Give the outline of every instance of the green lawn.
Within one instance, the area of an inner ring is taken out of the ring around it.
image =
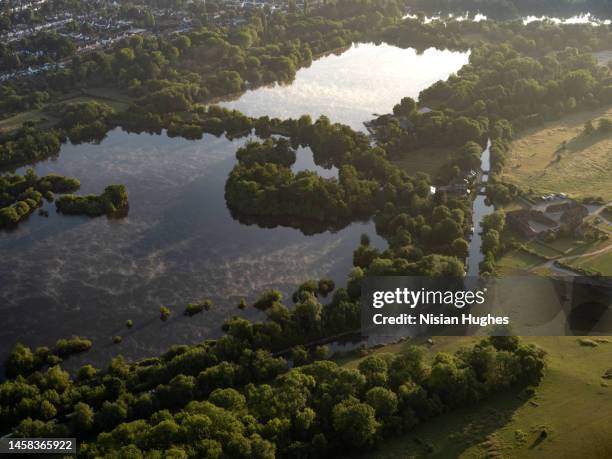
[[[496,269],[499,275],[503,276],[518,275],[525,274],[531,269],[543,263],[543,260],[535,256],[520,250],[514,250],[504,255],[498,260]]]
[[[0,131],[11,131],[19,128],[26,122],[32,122],[44,126],[48,124],[51,125],[57,120],[51,116],[38,109],[36,110],[31,110],[17,114],[8,118],[0,120]]]
[[[393,162],[411,175],[417,172],[423,172],[428,174],[432,177],[435,177],[440,168],[448,162],[450,152],[448,150],[440,148],[424,148],[417,150],[408,152],[402,159],[396,160]]]
[[[584,257],[574,260],[569,261],[568,264],[575,267],[588,269],[600,272],[605,275],[612,276],[612,249],[608,251],[600,254],[589,256]]]
[[[517,393],[500,394],[476,406],[443,415],[428,422],[411,433],[387,442],[377,451],[363,455],[368,458],[397,458],[420,457],[436,458],[527,457],[560,458],[586,457],[595,459],[612,457],[612,381],[607,381],[601,377],[612,365],[612,337],[594,347],[581,346],[577,337],[530,337],[522,339],[539,345],[548,352],[546,374],[534,397],[529,400]],[[431,358],[439,351],[453,352],[461,346],[473,343],[473,338],[434,337],[434,345],[427,349]],[[407,342],[377,349],[373,352],[401,352]],[[345,362],[346,367],[358,365],[359,358]],[[541,430],[546,430],[548,437],[542,440],[538,439]]]
[[[125,110],[131,101],[131,99],[111,88],[95,88],[82,92],[73,92],[65,95],[60,99],[51,101],[41,108],[20,113],[6,119],[0,120],[0,131],[9,131],[20,128],[27,121],[33,122],[41,128],[50,128],[58,121],[53,115],[53,110],[48,108],[57,103],[64,102],[85,102],[93,100],[104,103],[112,107],[118,112]]]

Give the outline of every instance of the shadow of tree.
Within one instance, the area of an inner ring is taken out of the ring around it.
[[[540,434],[538,436],[529,447],[529,449],[534,449],[542,443],[548,436],[548,435],[545,430],[542,430]]]
[[[612,132],[606,132],[596,131],[589,135],[582,133],[577,136],[567,143],[566,149],[569,153],[573,153],[584,150],[609,137],[612,135]]]

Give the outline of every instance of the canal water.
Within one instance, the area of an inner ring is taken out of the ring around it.
[[[473,200],[472,221],[473,233],[469,245],[469,249],[467,263],[467,276],[479,276],[479,264],[484,260],[484,255],[482,252],[482,231],[481,224],[485,216],[494,212],[494,206],[487,203],[484,193],[484,185],[488,180],[488,175],[490,171],[490,155],[491,141],[488,140],[487,145],[481,156],[481,184],[476,187],[477,196]]]

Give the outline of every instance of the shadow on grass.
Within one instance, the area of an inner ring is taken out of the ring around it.
[[[612,131],[602,131],[598,130],[590,134],[581,133],[569,142],[566,147],[567,151],[571,153],[584,150],[590,147],[599,142],[608,138],[612,135]]]
[[[478,445],[484,456],[501,454],[503,445],[493,434],[510,422],[515,411],[529,401],[529,397],[521,390],[515,390],[491,398],[472,407],[461,408],[441,415],[425,422],[413,430],[399,437],[391,438],[380,443],[377,449],[362,456],[366,458],[423,457],[441,459],[453,457],[458,457],[467,450]]]
[[[534,449],[544,442],[544,441],[547,437],[547,435],[545,431],[542,431],[540,434],[533,442],[529,447],[529,449]]]

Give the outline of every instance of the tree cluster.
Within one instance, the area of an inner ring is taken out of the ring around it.
[[[71,194],[62,196],[55,201],[58,212],[69,214],[85,215],[93,217],[103,215],[113,216],[127,212],[128,206],[128,194],[125,185],[110,185],[105,188],[102,194],[98,195],[77,196]]]

